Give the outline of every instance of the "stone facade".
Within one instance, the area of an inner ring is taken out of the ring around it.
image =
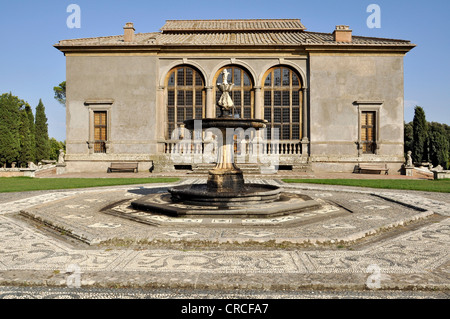
[[[124,161],[139,162],[139,170],[148,170],[153,160],[155,171],[173,170],[175,163],[170,158],[177,145],[168,134],[168,76],[175,67],[186,66],[196,71],[202,77],[203,117],[215,117],[216,82],[223,67],[238,67],[250,77],[252,117],[265,118],[265,81],[271,69],[281,67],[292,71],[300,80],[299,98],[300,108],[299,121],[293,124],[300,126],[300,134],[294,139],[283,139],[276,145],[280,165],[288,165],[294,168],[307,165],[313,170],[352,171],[357,164],[363,162],[380,162],[388,164],[392,172],[399,171],[404,161],[403,144],[403,56],[415,46],[408,41],[353,36],[347,27],[339,26],[333,34],[307,32],[299,20],[203,20],[199,21],[170,21],[157,33],[134,33],[134,26],[128,22],[124,28],[124,35],[118,36],[60,41],[55,47],[64,52],[66,59],[67,104],[66,172],[106,171],[111,162]],[[364,154],[361,144],[361,112],[375,112],[375,147],[372,153]],[[95,147],[95,112],[106,112],[104,148],[99,153]],[[184,164],[193,164],[189,159]]]

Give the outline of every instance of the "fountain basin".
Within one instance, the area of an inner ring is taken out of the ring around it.
[[[264,201],[255,200],[262,194],[256,188],[269,185],[255,185],[255,191],[249,196],[241,197],[241,201],[231,201],[232,197],[227,196],[236,194],[228,193],[230,194],[223,193],[221,198],[216,198],[217,194],[206,193],[211,202],[203,201],[189,203],[185,201],[174,200],[171,193],[154,194],[148,195],[131,202],[132,207],[140,211],[174,217],[203,218],[260,218],[264,219],[301,213],[317,209],[321,207],[320,203],[305,195],[279,192],[275,189],[266,188],[267,192]],[[193,187],[194,191],[198,191],[204,194],[203,189],[204,186],[199,185]],[[187,194],[183,192],[192,185],[186,185],[186,189],[179,187],[177,194]],[[278,197],[278,199],[269,199],[270,196]],[[212,199],[218,200],[212,203]]]
[[[218,192],[209,188],[207,184],[196,184],[192,185],[185,185],[169,188],[168,190],[172,197],[172,201],[177,202],[181,202],[188,205],[192,205],[209,206],[221,208],[246,206],[258,204],[269,203],[279,200],[281,192],[281,188],[273,185],[251,184],[245,184],[240,190],[232,191]]]
[[[185,127],[191,130],[196,128],[195,123],[201,124],[201,129],[216,128],[223,129],[230,128],[234,129],[239,128],[245,129],[252,128],[258,129],[261,128],[265,128],[267,120],[261,119],[250,119],[227,117],[223,117],[219,118],[205,118],[200,120],[196,120],[192,119],[184,121]]]

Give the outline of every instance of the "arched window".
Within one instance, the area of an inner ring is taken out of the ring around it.
[[[273,129],[279,129],[279,138],[282,140],[298,140],[302,138],[302,133],[300,129],[301,121],[302,96],[300,79],[297,73],[288,67],[280,66],[269,69],[266,73],[263,88],[264,94],[264,117],[268,122],[267,129],[268,137],[270,140]]]
[[[225,68],[229,73],[228,83],[233,83],[234,85],[231,93],[231,97],[234,103],[235,107],[232,113],[234,115],[238,114],[240,118],[254,118],[254,96],[252,80],[248,72],[238,66],[227,66],[222,68],[217,72],[216,79],[215,97],[216,105],[216,115],[220,115],[220,110],[216,103],[220,100],[221,93],[217,87],[217,84],[223,83],[223,77],[222,72]]]
[[[197,70],[189,66],[179,66],[170,71],[167,78],[167,120],[167,136],[170,140],[173,130],[183,124],[183,121],[190,119],[201,119],[204,115],[205,111],[204,82],[203,78]]]

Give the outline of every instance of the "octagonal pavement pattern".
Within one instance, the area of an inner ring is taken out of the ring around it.
[[[211,228],[212,220],[190,221],[182,223],[165,220],[156,227],[100,211],[110,204],[110,209],[128,210],[126,202],[150,192],[162,192],[170,185],[150,184],[136,186],[45,192],[32,196],[0,203],[0,284],[46,285],[65,286],[77,268],[83,286],[170,287],[233,289],[262,289],[266,290],[316,288],[364,289],[372,287],[387,289],[436,289],[448,291],[449,285],[450,198],[445,193],[437,200],[423,193],[372,190],[366,189],[286,184],[279,181],[258,179],[251,182],[282,184],[286,191],[306,194],[323,203],[322,209],[283,219],[254,222],[250,219],[222,220]],[[117,244],[130,238],[134,240],[159,241],[165,245],[121,246]],[[66,236],[57,236],[49,231],[44,224],[55,228],[64,235],[64,230],[89,245],[67,240]],[[408,223],[421,221],[421,226],[389,235],[393,231]],[[196,247],[182,249],[170,243],[196,242]],[[381,238],[363,244],[370,233]],[[177,184],[200,183],[199,179],[185,180]],[[282,243],[292,243],[284,250]],[[338,247],[339,241],[348,246]],[[230,243],[222,247],[220,243]]]

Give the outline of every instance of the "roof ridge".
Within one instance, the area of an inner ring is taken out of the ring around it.
[[[165,21],[168,22],[166,21],[188,22],[209,21],[301,21],[301,19],[297,18],[272,18],[274,19],[268,18],[258,18],[254,19],[192,19],[194,20],[186,19],[169,19]]]
[[[302,24],[300,19],[200,19],[198,20],[167,20],[160,30],[163,32],[190,31],[192,32],[221,30],[226,31],[234,30],[238,31],[251,30],[295,30],[302,31],[306,29],[304,25]]]

